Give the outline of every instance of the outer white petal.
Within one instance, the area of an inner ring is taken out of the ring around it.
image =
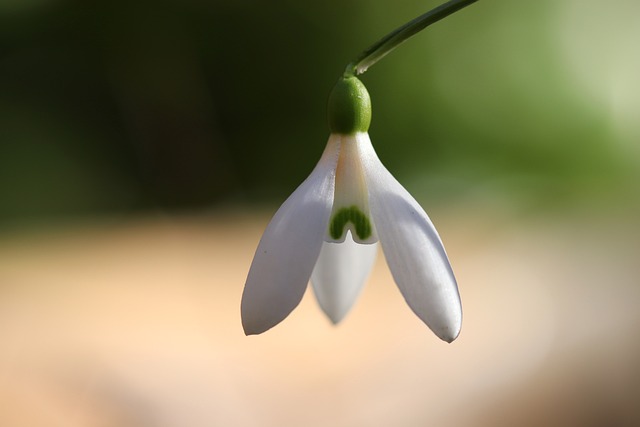
[[[372,147],[367,134],[359,134],[359,144],[366,167],[371,211],[381,245],[391,272],[400,290],[411,309],[426,323],[437,336],[448,342],[452,342],[460,332],[462,320],[462,309],[456,281],[440,237],[424,210],[381,163]]]
[[[343,243],[334,243],[324,242],[318,260],[311,277],[313,289],[320,306],[334,324],[341,321],[357,299],[374,263],[377,252],[377,244],[359,244],[354,242],[351,233],[349,231]]]
[[[335,171],[339,149],[339,141],[330,138],[322,158],[312,173],[281,206],[265,230],[257,249],[246,281],[241,304],[242,323],[246,335],[262,333],[282,321],[299,303],[303,296],[314,266],[318,258],[326,231],[333,201]]]

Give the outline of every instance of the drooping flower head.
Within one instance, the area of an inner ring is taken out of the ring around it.
[[[372,146],[367,132],[371,116],[371,106],[369,96],[363,84],[354,76],[339,79],[329,99],[329,119],[331,134],[324,152],[316,168],[280,208],[268,226],[259,244],[247,278],[241,306],[244,330],[248,334],[260,334],[283,320],[300,302],[310,278],[320,306],[334,323],[339,322],[355,301],[372,267],[380,243],[395,281],[410,307],[441,339],[450,342],[457,338],[461,325],[461,307],[456,282],[440,238],[424,210],[395,179],[380,162]]]
[[[462,321],[462,309],[456,281],[441,239],[424,210],[380,162],[371,144],[368,133],[371,116],[371,102],[367,90],[355,74],[361,73],[407,38],[434,22],[477,0],[452,0],[393,32],[368,50],[349,66],[332,91],[328,102],[328,117],[331,134],[320,160],[310,175],[279,208],[262,236],[249,271],[241,302],[242,324],[247,335],[262,333],[282,321],[300,302],[310,281],[320,306],[334,324],[340,322],[356,300],[372,268],[380,244],[395,282],[410,308],[441,339],[451,342],[459,335]]]

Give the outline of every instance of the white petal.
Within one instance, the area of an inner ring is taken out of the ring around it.
[[[358,243],[377,243],[377,235],[371,219],[368,201],[368,194],[363,164],[357,144],[358,134],[353,135],[334,135],[340,139],[340,150],[338,162],[336,167],[335,190],[334,201],[329,228],[325,241],[339,243],[344,241],[347,231],[351,231],[352,239]]]
[[[313,289],[320,306],[334,324],[341,321],[357,299],[374,263],[377,252],[377,244],[359,244],[354,242],[351,234],[349,231],[343,243],[334,243],[324,242],[317,262],[311,277]]]
[[[437,336],[448,342],[452,342],[459,334],[462,321],[462,309],[456,281],[441,240],[429,218],[422,208],[381,163],[371,145],[368,135],[363,134],[359,143],[366,168],[370,198],[370,208],[380,242],[391,272],[400,290],[411,309],[426,323]]]
[[[311,174],[282,205],[266,228],[257,249],[246,281],[241,304],[242,322],[244,330],[247,335],[262,333],[282,321],[299,303],[303,296],[314,266],[318,258],[328,224],[334,193],[335,171],[339,147],[339,143],[330,139],[321,160]]]

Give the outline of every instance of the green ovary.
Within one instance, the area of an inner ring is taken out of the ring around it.
[[[359,239],[364,240],[368,239],[372,234],[372,228],[371,223],[367,216],[356,206],[350,206],[338,210],[333,216],[330,223],[329,230],[330,235],[333,239],[337,240],[342,237],[345,226],[350,222],[354,225],[356,235]]]

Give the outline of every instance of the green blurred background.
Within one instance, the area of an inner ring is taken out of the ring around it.
[[[149,212],[181,212],[230,206],[279,203],[306,177],[318,159],[328,135],[325,114],[326,97],[343,68],[357,53],[392,29],[438,3],[433,1],[334,0],[321,2],[279,1],[245,1],[1,0],[0,5],[0,227],[100,216],[117,216]],[[640,31],[632,19],[640,10],[637,1],[536,1],[484,0],[432,27],[377,64],[362,78],[372,95],[374,114],[370,134],[383,163],[420,199],[457,204],[462,200],[495,200],[521,213],[569,207],[637,209],[639,164],[640,58],[637,47]]]

